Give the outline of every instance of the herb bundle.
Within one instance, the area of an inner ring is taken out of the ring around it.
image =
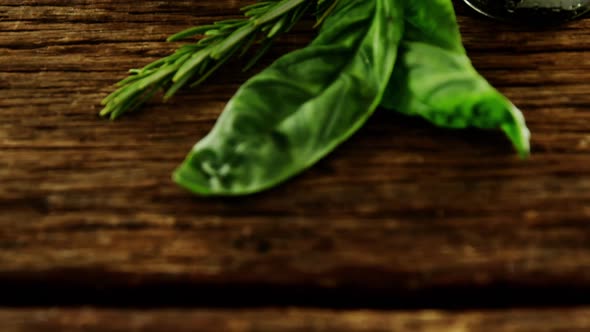
[[[101,115],[116,118],[126,112],[134,110],[160,90],[165,90],[165,98],[170,98],[183,86],[200,84],[231,58],[244,55],[255,44],[259,44],[258,51],[245,65],[249,68],[265,53],[277,36],[290,30],[306,13],[315,12],[320,28],[317,38],[306,47],[283,56],[266,69],[246,82],[229,102],[212,131],[195,146],[173,177],[178,184],[197,194],[230,196],[251,194],[273,187],[310,167],[357,131],[379,106],[403,113],[420,116],[439,126],[454,128],[474,127],[503,130],[522,157],[529,154],[529,134],[522,113],[487,82],[473,67],[463,47],[451,0],[317,0],[266,0],[243,8],[244,18],[225,21],[189,29],[171,37],[170,41],[199,36],[198,42],[180,48],[176,53],[133,72],[131,76],[119,83],[119,89],[105,99]]]

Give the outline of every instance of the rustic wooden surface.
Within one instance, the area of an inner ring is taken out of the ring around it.
[[[225,102],[248,75],[227,71],[201,88],[185,92],[167,104],[156,101],[142,111],[113,123],[98,119],[99,102],[130,67],[139,67],[172,51],[175,46],[162,42],[165,37],[186,27],[232,15],[244,1],[1,0],[0,9],[0,306],[96,305],[105,306],[198,306],[202,307],[297,306],[406,308],[497,307],[523,306],[538,307],[581,305],[590,303],[590,78],[590,18],[544,31],[490,22],[457,5],[464,40],[476,67],[524,111],[533,133],[533,155],[528,161],[519,160],[501,134],[475,131],[457,132],[434,128],[423,121],[380,111],[361,132],[309,172],[270,192],[242,199],[203,199],[189,195],[170,182],[170,174],[197,140],[209,131]],[[303,28],[280,42],[271,57],[309,42],[311,33]],[[167,313],[153,319],[169,324]],[[109,313],[98,313],[97,321],[110,318]],[[69,312],[51,313],[61,317]]]
[[[34,309],[12,310],[0,310],[0,320],[6,324],[3,332],[144,332],[176,331],[181,332],[197,331],[202,332],[329,332],[335,331],[368,332],[403,331],[422,332],[462,332],[481,331],[492,332],[499,331],[522,332],[585,332],[590,328],[590,309],[579,308],[568,310],[543,310],[539,311],[527,310],[468,312],[461,313],[434,311],[404,312],[372,311],[346,311],[316,310],[270,309],[227,311],[223,310],[154,310],[150,311],[122,310],[71,309],[61,310],[54,309],[46,310]]]

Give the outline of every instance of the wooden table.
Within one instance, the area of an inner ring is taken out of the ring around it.
[[[0,5],[0,322],[2,332],[89,331],[273,331],[441,331],[590,331],[590,45],[590,18],[544,31],[499,24],[482,18],[456,3],[465,42],[476,67],[523,110],[534,134],[532,158],[521,162],[499,132],[441,130],[417,119],[379,111],[364,129],[325,160],[301,176],[270,192],[241,199],[205,199],[192,196],[171,183],[170,174],[196,141],[208,132],[228,99],[249,74],[232,75],[238,64],[198,89],[186,91],[167,104],[156,101],[139,113],[112,123],[98,118],[99,102],[128,68],[141,66],[172,51],[177,46],[162,42],[165,37],[186,27],[232,15],[247,1],[1,0]],[[269,59],[309,42],[312,32],[303,28],[279,42]]]

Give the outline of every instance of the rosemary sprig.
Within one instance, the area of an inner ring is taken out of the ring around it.
[[[261,44],[259,51],[246,65],[246,69],[254,65],[267,51],[277,36],[290,30],[312,6],[313,0],[263,0],[242,8],[244,18],[226,20],[207,25],[191,28],[169,37],[167,41],[177,41],[194,37],[201,37],[197,42],[180,47],[176,52],[169,56],[158,60],[141,69],[130,70],[130,76],[118,83],[118,89],[102,101],[103,109],[99,115],[114,119],[141,106],[161,90],[165,91],[164,100],[169,99],[180,89],[188,85],[195,86],[206,80],[233,56],[242,56],[255,44]],[[318,0],[321,4],[329,0]]]

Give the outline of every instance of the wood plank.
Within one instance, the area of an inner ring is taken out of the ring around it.
[[[5,332],[47,332],[51,331],[70,332],[159,332],[163,331],[238,332],[378,332],[395,331],[430,332],[554,332],[558,331],[583,332],[590,330],[590,309],[584,307],[578,309],[564,309],[481,311],[459,312],[423,311],[415,312],[303,310],[297,309],[226,310],[222,311],[181,309],[143,311],[133,310],[55,309],[0,310],[0,324]]]
[[[69,302],[82,302],[152,291],[173,302],[188,289],[195,295],[214,289],[187,301],[215,301],[218,292],[252,294],[269,287],[280,291],[267,302],[288,301],[290,295],[305,294],[320,302],[325,293],[345,302],[349,291],[359,297],[399,296],[401,305],[413,297],[430,306],[433,297],[452,305],[455,296],[475,302],[499,294],[493,302],[548,301],[540,289],[584,302],[590,292],[590,128],[589,42],[590,18],[545,31],[499,24],[480,18],[459,5],[460,23],[475,65],[525,112],[533,132],[533,158],[519,161],[501,134],[475,131],[456,132],[434,128],[426,122],[380,111],[360,133],[310,171],[271,192],[240,199],[201,199],[182,191],[169,180],[171,172],[198,139],[208,132],[226,101],[250,73],[233,75],[239,64],[235,64],[202,88],[185,92],[166,105],[156,100],[143,111],[114,123],[97,119],[98,104],[128,68],[140,66],[171,51],[176,46],[160,42],[164,37],[187,26],[233,15],[244,1],[143,1],[139,2],[46,0],[42,1],[3,0],[0,6],[0,287],[0,303],[67,301],[53,296],[72,289],[79,290]],[[311,32],[301,29],[278,44],[271,58],[311,40]]]

